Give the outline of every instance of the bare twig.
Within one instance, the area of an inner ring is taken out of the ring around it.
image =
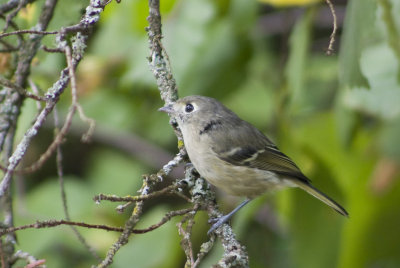
[[[68,65],[69,73],[71,80],[72,105],[72,107],[75,107],[74,111],[75,113],[75,109],[77,109],[80,116],[81,120],[88,123],[89,124],[89,128],[87,132],[83,135],[82,140],[85,141],[89,141],[93,133],[95,126],[95,120],[86,116],[82,108],[78,102],[77,95],[77,85],[76,81],[75,72],[72,60],[72,55],[71,50],[69,46],[68,45],[65,49],[66,57]]]
[[[113,261],[113,259],[118,250],[128,242],[128,240],[142,213],[143,201],[137,202],[132,214],[129,219],[125,223],[125,227],[124,225],[123,231],[119,238],[109,249],[103,261],[96,266],[99,268],[108,267]],[[142,186],[140,190],[141,195],[144,196],[149,194],[152,188],[153,183],[149,177],[144,178]]]
[[[82,107],[78,102],[77,104],[77,109],[81,120],[89,125],[89,127],[87,131],[83,134],[81,139],[83,143],[84,142],[90,142],[92,138],[95,129],[96,123],[96,122],[94,119],[87,116],[86,116]]]
[[[94,199],[97,203],[102,200],[130,202],[136,202],[136,204],[132,214],[129,219],[125,223],[124,229],[118,240],[110,247],[104,260],[96,266],[99,268],[109,266],[113,261],[114,256],[120,248],[128,242],[129,236],[133,233],[143,233],[151,231],[159,227],[168,221],[173,217],[179,215],[183,215],[193,211],[195,209],[192,208],[170,212],[157,224],[153,225],[146,229],[141,230],[133,229],[141,216],[144,200],[158,196],[182,188],[184,184],[177,183],[169,186],[157,192],[151,192],[154,185],[162,181],[162,177],[170,172],[174,166],[178,165],[183,158],[178,154],[174,159],[174,161],[171,161],[166,165],[156,174],[143,176],[143,183],[141,189],[139,190],[140,196],[119,198],[115,196],[98,195]]]
[[[205,256],[210,252],[214,245],[215,240],[215,236],[211,236],[208,241],[204,242],[200,247],[200,250],[198,254],[197,253],[197,258],[194,263],[193,262],[192,268],[194,268],[198,267]]]
[[[18,48],[10,44],[4,40],[0,40],[0,43],[7,49],[3,49],[2,52],[2,53],[9,52],[13,52],[18,50]]]
[[[333,29],[331,34],[330,37],[329,45],[326,52],[328,56],[329,55],[332,55],[334,51],[333,46],[334,45],[337,28],[337,18],[334,6],[330,0],[325,0],[331,11],[331,13],[333,17]]]
[[[105,200],[113,202],[135,202],[147,200],[156,197],[163,195],[167,193],[172,193],[180,187],[183,187],[178,185],[173,184],[169,186],[162,189],[162,190],[150,193],[146,195],[134,196],[129,196],[121,197],[114,195],[110,195],[100,194],[94,197],[93,199],[97,204],[101,201]]]
[[[18,119],[23,102],[24,97],[13,89],[6,87],[5,101],[7,109],[2,109],[2,116],[5,123],[2,127],[0,135],[0,148],[4,148],[4,157],[8,159],[4,163],[8,166],[0,185],[0,198],[2,202],[4,213],[4,224],[9,227],[13,226],[12,196],[10,188],[13,171],[21,160],[26,151],[28,143],[24,143],[24,139],[17,147],[17,149],[13,152],[16,129]],[[30,73],[31,63],[37,52],[42,36],[35,35],[31,35],[26,41],[18,37],[20,43],[18,46],[19,49],[17,57],[18,62],[15,70],[13,80],[19,88],[25,88],[27,79]],[[57,0],[46,0],[43,5],[37,24],[35,26],[35,30],[44,31],[47,27],[53,15],[54,10]],[[4,268],[11,266],[11,258],[14,252],[15,237],[13,233],[9,233],[3,241],[4,244],[2,253],[6,251],[5,264]],[[25,4],[27,1],[19,1],[18,9],[22,8],[22,2]],[[35,133],[30,133],[24,136],[36,136],[37,128]],[[11,21],[10,16],[6,21],[6,26],[9,27],[7,21]],[[14,23],[9,24],[14,27]],[[10,14],[11,18],[14,14]]]
[[[57,145],[56,160],[57,172],[59,180],[61,196],[64,214],[66,220],[71,221],[71,219],[67,203],[67,197],[65,189],[64,176],[63,168],[62,164],[63,160],[63,156],[61,147],[61,143]],[[70,226],[75,235],[81,243],[92,255],[97,261],[101,260],[94,248],[90,246],[82,235],[75,226]],[[59,124],[58,115],[57,109],[54,109],[53,116],[54,114],[54,122],[56,133],[57,133]]]
[[[41,96],[36,95],[17,85],[6,79],[2,77],[0,77],[0,84],[6,87],[8,87],[14,89],[21,95],[26,97],[31,98],[35,100],[43,102],[46,101],[46,98]]]
[[[245,247],[240,244],[235,235],[230,224],[224,224],[223,226],[215,231],[212,236],[216,236],[221,239],[221,242],[224,249],[224,253],[218,264],[214,267],[249,267],[248,255]],[[215,193],[211,191],[208,183],[203,178],[197,178],[192,168],[188,168],[186,171],[187,180],[194,181],[194,185],[191,189],[194,203],[202,207],[206,207],[209,218],[216,218],[222,216],[215,201]],[[208,242],[203,243],[202,250],[199,254],[198,258],[202,259],[211,249],[214,243],[215,238],[211,237]],[[198,266],[200,261],[195,261]]]
[[[183,162],[184,158],[183,154],[180,151],[176,156],[165,165],[164,165],[162,169],[158,172],[159,176],[165,176],[171,173],[171,171],[181,163]]]
[[[39,115],[31,128],[26,133],[24,137],[17,147],[10,159],[10,162],[8,166],[3,180],[0,184],[0,196],[4,195],[4,190],[8,189],[11,179],[12,174],[26,152],[31,140],[37,133],[52,110],[57,102],[60,95],[64,90],[67,85],[72,74],[74,74],[74,70],[81,59],[84,50],[86,37],[78,32],[75,37],[74,41],[76,49],[76,54],[70,53],[70,58],[67,55],[68,67],[63,70],[60,78],[46,94],[47,101],[46,106]],[[37,162],[26,168],[26,172],[32,172],[40,168],[56,150],[58,144],[60,144],[68,131],[72,122],[72,118],[76,111],[78,105],[71,105],[64,126],[48,148],[45,153],[43,153]],[[99,1],[95,0],[91,0],[91,5],[87,8],[85,16],[82,19],[78,28],[85,28],[88,32],[93,24],[97,22],[99,18],[99,14],[102,10],[102,7],[98,7]],[[62,38],[59,41],[59,46],[63,48],[67,54],[69,48]],[[73,104],[76,103],[76,83],[71,86],[73,93]],[[92,131],[93,128],[92,123],[88,131]],[[78,26],[75,26],[70,28],[75,30]],[[86,134],[90,135],[91,133]]]
[[[27,30],[19,30],[17,31],[9,32],[0,34],[0,38],[1,38],[13,35],[29,34],[44,35],[54,35],[60,33],[57,31],[45,31]]]
[[[35,95],[39,95],[39,90],[37,86],[32,79],[29,78],[28,81],[30,87]],[[40,101],[38,101],[36,102],[37,108],[37,109],[39,112],[42,108],[42,105]]]
[[[9,24],[12,20],[18,13],[21,9],[23,7],[27,4],[28,1],[26,0],[20,0],[18,5],[17,7],[14,11],[7,15],[6,20],[5,26],[4,26],[3,30],[6,30],[8,28]]]
[[[45,260],[41,259],[42,260],[37,260],[35,257],[28,253],[20,250],[19,250],[13,255],[12,262],[14,262],[20,259],[25,260],[28,264],[23,268],[30,268],[39,267],[43,267],[39,265],[41,265],[45,263]]]
[[[18,54],[14,55],[17,60],[14,75],[10,80],[3,80],[7,83],[2,92],[2,102],[7,104],[7,109],[1,109],[2,116],[6,124],[2,125],[0,136],[0,148],[3,149],[2,160],[7,166],[3,179],[0,183],[0,194],[4,219],[1,230],[7,230],[5,239],[0,240],[0,253],[2,260],[2,267],[10,267],[14,250],[14,236],[12,207],[10,187],[13,173],[27,151],[31,141],[36,135],[55,106],[71,79],[71,89],[73,97],[73,104],[68,113],[65,123],[48,149],[39,159],[34,168],[40,167],[49,157],[53,153],[58,149],[70,127],[72,117],[77,109],[83,121],[90,123],[89,131],[93,132],[93,122],[85,116],[76,99],[76,86],[74,75],[75,68],[81,59],[86,45],[86,34],[90,33],[92,26],[96,24],[105,5],[99,0],[91,0],[85,14],[77,25],[63,28],[59,31],[50,32],[46,31],[48,25],[53,16],[57,0],[45,0],[41,6],[40,14],[36,25],[30,30],[19,30],[17,26],[11,19],[28,3],[34,2],[36,0],[9,0],[8,2],[0,5],[0,17],[6,19],[6,28],[10,25],[16,31],[0,34],[0,38],[15,35],[18,43],[14,46],[1,39],[2,47],[11,50],[18,49]],[[26,84],[31,70],[31,63],[41,45],[43,35],[58,34],[55,41],[57,45],[57,52],[64,51],[67,55],[68,67],[61,71],[59,79],[52,87],[48,89],[45,97],[40,97],[25,90]],[[26,132],[14,151],[14,139],[17,122],[25,96],[46,103],[44,108],[39,107],[40,112],[31,126]],[[66,33],[76,33],[72,39],[72,50],[69,50]],[[58,153],[58,162],[60,167],[62,153]],[[30,266],[35,267],[41,263],[35,263]],[[11,11],[6,17],[2,14]],[[35,228],[40,227],[35,224]],[[68,219],[68,210],[66,214]]]
[[[170,159],[171,159],[171,154],[156,146],[141,138],[140,137],[128,132],[112,130],[100,125],[101,126],[96,126],[96,132],[93,133],[93,139],[97,142],[103,143],[114,147],[130,154],[152,167],[157,168]],[[179,153],[171,160],[158,172],[161,177],[170,176],[174,178],[183,176],[183,167],[179,166],[183,161],[184,156]],[[26,167],[12,171],[15,174],[28,174],[36,171],[42,167],[42,165],[37,163],[41,161],[36,161],[36,162]],[[79,122],[75,122],[69,129],[69,133],[76,135],[82,135],[82,128],[87,127],[83,124],[79,124]],[[7,171],[7,168],[0,165],[0,170]],[[44,127],[50,128],[50,124],[44,124]],[[185,199],[186,198],[178,193],[175,193],[178,195]]]
[[[74,115],[76,110],[76,106],[71,106],[67,115],[67,117],[65,123],[52,142],[45,152],[41,155],[37,161],[28,167],[24,168],[23,171],[25,173],[31,173],[41,168],[56,150],[58,145],[60,145],[63,141],[66,134],[67,134],[70,127],[72,123],[73,115]],[[11,170],[8,168],[7,173]],[[52,109],[55,107],[53,106],[50,108]],[[42,124],[42,122],[40,126],[41,128]]]
[[[78,222],[63,220],[49,220],[47,221],[38,221],[35,223],[21,226],[17,227],[12,227],[5,229],[1,229],[0,232],[0,236],[4,236],[2,235],[9,233],[13,233],[17,231],[28,229],[38,229],[49,228],[58,226],[63,225],[77,226],[87,228],[95,229],[99,229],[109,231],[122,232],[124,228],[118,227],[114,227],[105,225],[91,224],[86,223],[82,222]]]
[[[0,5],[0,14],[9,12],[11,10],[18,6],[19,2],[20,1],[10,0],[8,2]],[[27,3],[31,3],[37,1],[35,0],[28,0]]]
[[[46,221],[38,221],[34,223],[16,227],[5,228],[0,230],[0,237],[8,233],[12,233],[23,230],[30,229],[39,229],[56,227],[62,225],[74,226],[92,229],[99,229],[107,231],[124,232],[125,228],[120,227],[116,227],[105,225],[94,224],[90,224],[83,222],[78,222],[67,220],[50,220]],[[154,230],[160,227],[169,221],[174,217],[193,213],[197,211],[198,207],[189,208],[173,211],[168,212],[159,222],[148,227],[143,229],[131,229],[130,232],[136,234],[143,234]],[[132,216],[136,214],[133,212]]]
[[[33,126],[27,132],[22,140],[18,145],[14,153],[10,156],[8,166],[3,179],[0,184],[0,197],[2,197],[8,190],[10,186],[12,174],[14,170],[24,156],[31,139],[35,136],[43,123],[46,117],[51,111],[54,105],[54,103],[48,102],[45,108],[39,116]],[[22,88],[23,88],[30,72],[30,64],[37,51],[38,46],[42,39],[36,36],[32,36],[24,45],[24,50],[20,54],[20,60],[15,73],[15,84]],[[42,11],[36,26],[39,31],[45,30],[53,15],[54,9],[57,2],[56,0],[46,0],[43,6]],[[14,112],[8,120],[11,122],[16,122],[19,114],[22,103],[22,100],[20,95],[13,97],[11,102],[13,107]],[[7,136],[11,143],[13,143],[15,130],[15,125],[9,124],[7,128],[8,135]]]
[[[161,221],[145,229],[138,229],[132,230],[132,233],[138,234],[145,233],[152,231],[160,227],[171,219],[176,216],[186,215],[191,215],[197,211],[199,209],[195,207],[191,208],[190,208],[173,211],[168,212],[161,220]]]
[[[37,133],[43,124],[48,115],[54,107],[54,102],[48,102],[37,118],[35,122],[32,127],[30,127],[24,136],[21,142],[18,144],[16,149],[13,154],[9,159],[9,163],[7,168],[3,179],[0,184],[0,197],[4,195],[6,191],[8,191],[10,184],[13,172],[25,154],[28,147],[32,139]]]
[[[20,47],[23,41],[23,36],[21,35],[17,35],[18,43],[18,45],[17,46],[13,46],[17,51],[19,47]],[[10,19],[9,24],[15,30],[19,30],[19,29],[16,23],[11,20]],[[3,40],[0,39],[0,40],[6,47],[10,48],[10,45],[6,45],[8,44]],[[7,19],[0,11],[0,18],[6,20],[8,20]],[[3,6],[0,6],[0,10],[1,8]]]
[[[70,80],[71,83],[72,103],[67,114],[65,122],[63,126],[45,152],[40,156],[38,160],[30,166],[23,169],[24,172],[28,173],[33,172],[41,168],[44,164],[51,156],[55,152],[57,148],[63,141],[71,126],[73,117],[78,109],[82,119],[90,124],[88,132],[84,136],[87,140],[93,132],[94,126],[94,120],[89,118],[85,116],[81,107],[77,100],[77,91],[75,74],[75,70],[76,64],[75,65],[70,46],[66,46],[64,49],[65,51],[68,67],[67,67]],[[80,58],[77,59],[80,60]]]
[[[191,238],[192,228],[194,224],[194,219],[195,213],[199,207],[197,203],[194,207],[195,208],[197,209],[193,211],[193,213],[186,214],[184,218],[177,224],[179,232],[179,233],[182,237],[181,241],[181,245],[186,255],[187,259],[185,266],[186,267],[193,267],[195,261],[194,259],[192,241],[191,243]],[[186,228],[183,227],[184,223],[186,223],[187,221]]]
[[[64,53],[64,50],[57,48],[48,48],[47,46],[43,45],[40,47],[45,51],[51,53]]]
[[[163,56],[163,50],[161,44],[162,33],[161,30],[161,16],[160,11],[159,0],[149,0],[149,15],[147,19],[149,23],[149,27],[147,29],[149,39],[149,43],[151,54],[149,58],[148,57],[150,67],[153,73],[157,80],[157,84],[160,90],[161,98],[167,103],[175,102],[178,98],[178,93],[175,79],[174,79],[166,61]]]

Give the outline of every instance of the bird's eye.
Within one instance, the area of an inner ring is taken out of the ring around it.
[[[190,103],[189,103],[187,104],[186,104],[185,108],[185,112],[188,113],[192,112],[194,110],[194,106]]]

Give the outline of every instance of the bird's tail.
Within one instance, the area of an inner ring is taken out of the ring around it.
[[[348,217],[349,215],[347,211],[340,205],[335,201],[317,189],[313,186],[311,184],[300,181],[294,181],[298,187],[302,189],[311,195],[315,197],[329,206],[344,216]]]

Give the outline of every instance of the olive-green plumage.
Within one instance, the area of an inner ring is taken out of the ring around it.
[[[346,210],[333,200],[312,186],[310,181],[290,158],[284,154],[263,134],[251,124],[241,119],[233,112],[216,100],[212,98],[200,96],[190,96],[180,99],[172,105],[166,106],[159,110],[167,112],[176,118],[178,125],[182,132],[184,143],[191,161],[200,174],[211,183],[230,194],[252,198],[262,194],[269,190],[286,186],[293,187],[299,187],[328,205],[344,216],[348,216]]]

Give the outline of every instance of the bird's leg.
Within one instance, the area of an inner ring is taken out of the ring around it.
[[[245,200],[229,213],[220,217],[212,219],[210,219],[210,222],[213,222],[213,224],[209,231],[206,233],[209,235],[213,232],[219,227],[223,224],[230,220],[231,217],[244,206],[252,200],[247,198],[246,200]]]

